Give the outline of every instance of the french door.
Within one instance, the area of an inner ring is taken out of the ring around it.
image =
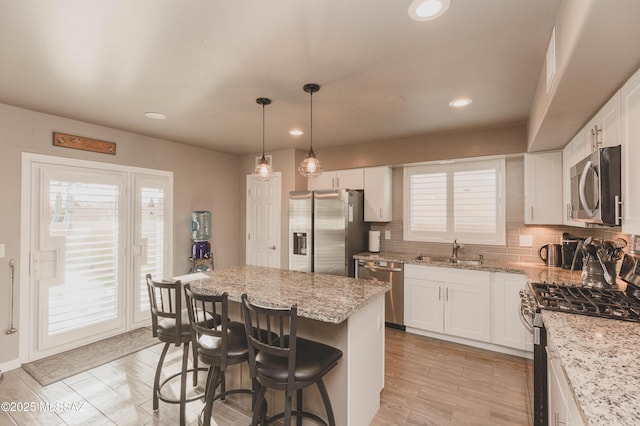
[[[172,177],[170,173],[40,156],[36,156],[22,165],[30,168],[30,263],[30,299],[31,339],[30,358],[38,358],[134,328],[150,320],[145,275],[150,272],[155,278],[171,276],[172,228]]]

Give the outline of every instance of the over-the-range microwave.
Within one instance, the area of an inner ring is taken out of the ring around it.
[[[621,222],[620,206],[621,202],[621,146],[599,148],[570,169],[571,189],[571,216],[572,220],[595,224],[613,226],[619,226]]]

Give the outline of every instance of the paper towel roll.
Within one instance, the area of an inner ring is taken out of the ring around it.
[[[376,253],[380,252],[380,231],[369,231],[369,247],[368,251]]]

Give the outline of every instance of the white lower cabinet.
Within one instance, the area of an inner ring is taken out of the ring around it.
[[[405,325],[418,329],[485,342],[491,342],[491,291],[490,287],[491,273],[451,268],[443,268],[406,264],[405,269]]]
[[[492,316],[492,343],[520,350],[533,351],[533,345],[532,332],[526,328],[520,317],[520,290],[525,289],[527,285],[527,277],[521,274],[505,273],[493,272],[492,289],[492,299],[493,303]]]

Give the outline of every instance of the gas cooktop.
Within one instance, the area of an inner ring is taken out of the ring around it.
[[[640,322],[640,300],[623,292],[618,290],[595,288],[557,285],[559,284],[534,283],[531,285],[537,308],[544,309],[621,320]]]

